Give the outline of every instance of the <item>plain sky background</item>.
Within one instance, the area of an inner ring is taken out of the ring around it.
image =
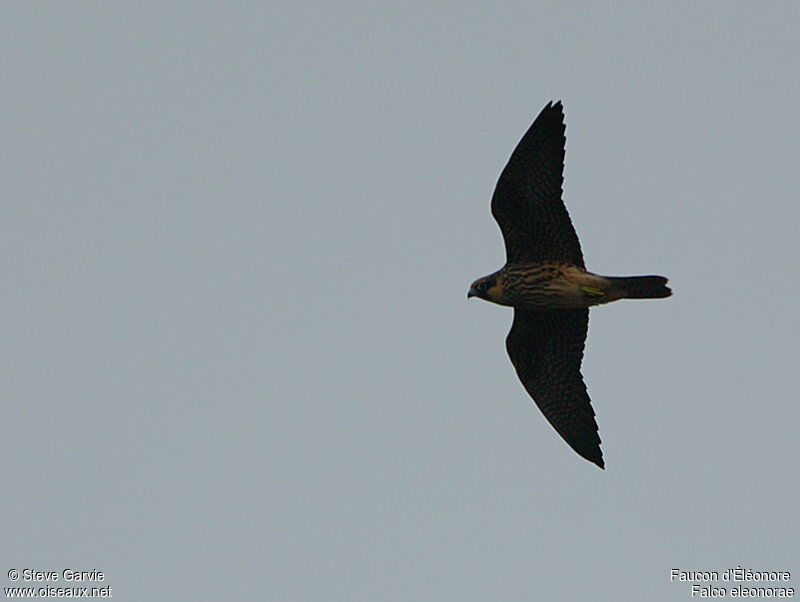
[[[689,600],[689,586],[669,582],[669,569],[720,570],[731,567],[800,571],[798,399],[800,9],[795,2],[530,3],[386,2],[228,4],[19,2],[0,9],[0,192],[0,311],[2,575],[12,568],[103,570],[117,600]],[[620,303],[592,310],[583,370],[604,440],[605,472],[580,458],[555,433],[523,390],[504,351],[512,311],[465,297],[469,282],[502,266],[505,250],[488,206],[497,177],[520,137],[544,105],[559,98],[566,108],[567,144],[564,196],[591,270],[609,274],[666,274],[676,294],[668,300]]]

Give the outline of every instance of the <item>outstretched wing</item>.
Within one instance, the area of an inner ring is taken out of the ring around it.
[[[499,179],[492,200],[492,213],[500,226],[506,246],[507,262],[562,261],[583,268],[584,264],[579,241],[561,198],[565,149],[565,128],[562,104],[558,101],[555,105],[548,103],[523,137],[512,154]]]
[[[581,456],[603,468],[603,462],[597,425],[580,369],[588,326],[588,309],[548,310],[530,310],[515,308],[513,324],[506,341],[507,351],[522,383],[547,419],[567,443]]]

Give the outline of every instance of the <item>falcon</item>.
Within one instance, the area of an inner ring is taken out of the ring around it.
[[[491,203],[492,214],[500,226],[506,249],[506,264],[499,270],[472,283],[467,295],[514,308],[513,324],[506,340],[507,352],[524,387],[556,431],[580,456],[604,468],[597,423],[581,372],[581,366],[588,326],[589,307],[623,299],[665,298],[672,294],[665,277],[656,275],[619,277],[602,276],[586,270],[578,238],[561,197],[566,138],[563,109],[561,101],[547,104],[515,148],[497,183]]]

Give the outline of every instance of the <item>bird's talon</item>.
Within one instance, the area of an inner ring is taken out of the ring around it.
[[[593,287],[585,286],[581,286],[581,290],[588,295],[594,297],[602,297],[606,294],[601,290]]]

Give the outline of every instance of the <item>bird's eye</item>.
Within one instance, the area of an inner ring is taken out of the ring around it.
[[[487,282],[483,281],[485,282],[480,282],[477,286],[478,291],[483,292],[484,292],[487,290],[488,286],[487,287]]]

